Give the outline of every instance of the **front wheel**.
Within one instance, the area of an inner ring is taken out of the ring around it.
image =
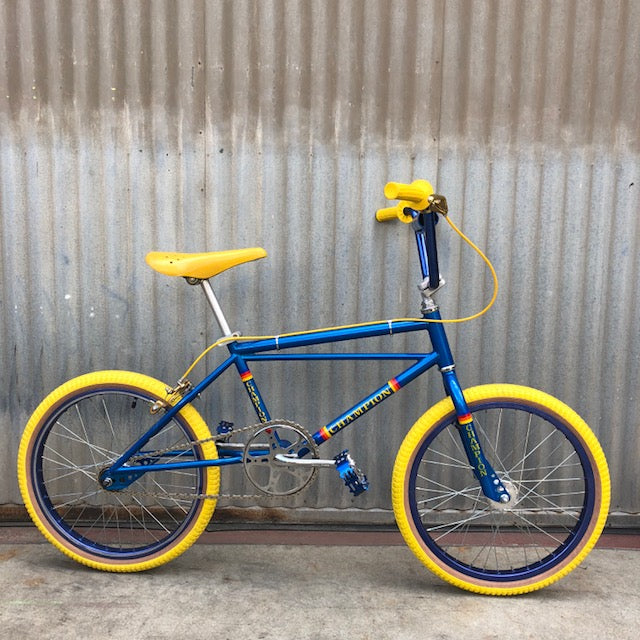
[[[415,555],[439,577],[463,589],[491,595],[513,595],[542,588],[565,576],[583,560],[595,544],[605,524],[610,500],[610,480],[605,456],[595,436],[583,420],[568,406],[541,391],[513,385],[484,385],[463,391],[483,450],[511,497],[507,504],[497,503],[485,497],[468,462],[460,437],[454,408],[450,398],[445,398],[425,413],[409,431],[399,450],[393,472],[392,497],[395,516],[403,537]]]
[[[166,398],[165,385],[150,377],[126,371],[100,371],[75,378],[50,393],[32,415],[23,434],[18,453],[18,479],[25,505],[38,528],[51,543],[74,560],[94,568],[112,571],[137,571],[158,566],[174,558],[188,548],[206,527],[215,508],[215,500],[199,498],[204,494],[218,494],[220,469],[212,467],[181,468],[144,473],[125,490],[106,491],[99,481],[101,472],[106,469],[160,418],[149,411],[155,402]],[[196,410],[188,404],[156,435],[143,447],[151,462],[169,462],[217,458],[214,442],[194,443],[210,436],[206,425]]]

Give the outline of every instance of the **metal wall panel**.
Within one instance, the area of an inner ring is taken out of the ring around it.
[[[491,255],[501,279],[499,302],[485,319],[450,330],[462,380],[468,385],[501,380],[541,387],[576,407],[599,435],[612,467],[615,522],[631,522],[640,509],[636,461],[640,454],[637,412],[640,359],[639,306],[640,114],[640,5],[629,0],[503,1],[276,0],[272,1],[5,1],[0,4],[0,182],[1,284],[0,504],[20,504],[14,470],[19,434],[41,397],[67,378],[97,368],[133,368],[172,383],[217,333],[197,290],[150,271],[143,260],[151,249],[207,250],[262,245],[270,258],[220,275],[214,282],[234,327],[245,333],[268,333],[416,314],[418,270],[408,227],[376,224],[372,212],[385,204],[381,188],[388,179],[429,178],[449,199],[452,216]],[[365,522],[390,518],[389,480],[395,451],[406,429],[442,391],[436,375],[402,392],[328,446],[333,453],[347,446],[372,480],[372,491],[355,501],[324,471],[316,487],[293,503],[309,508],[309,519]],[[298,363],[254,370],[274,414],[314,428],[394,373],[394,368],[351,364],[314,367]],[[479,261],[443,228],[440,254],[448,283],[439,299],[448,317],[480,309],[490,294],[490,279]],[[243,392],[230,380],[198,407],[208,420],[230,419],[242,423]],[[414,338],[399,338],[392,344],[420,348]]]

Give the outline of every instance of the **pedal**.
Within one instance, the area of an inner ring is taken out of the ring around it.
[[[216,429],[217,435],[222,436],[219,441],[226,441],[230,438],[230,434],[233,429],[233,423],[222,420],[218,425]]]
[[[358,496],[369,488],[369,484],[366,476],[356,465],[354,461],[349,454],[347,449],[334,457],[335,465],[341,478],[349,490],[354,496]]]

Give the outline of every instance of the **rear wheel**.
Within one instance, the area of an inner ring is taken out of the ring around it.
[[[219,468],[213,467],[159,471],[144,474],[122,491],[106,491],[98,481],[99,475],[159,419],[149,411],[154,402],[166,399],[165,384],[138,373],[119,371],[101,371],[74,378],[49,394],[36,410],[27,425],[20,444],[18,460],[19,485],[27,508],[36,525],[49,541],[71,558],[94,568],[113,571],[138,571],[158,566],[176,557],[194,543],[208,523],[215,508],[215,500],[195,497],[204,494],[217,494],[219,490]],[[193,442],[209,437],[207,426],[193,406],[186,406],[143,448],[150,453],[149,462],[213,459],[217,457],[214,442],[198,444]],[[153,457],[153,453],[170,447],[171,451]]]
[[[446,581],[467,590],[494,595],[518,594],[544,587],[566,575],[582,561],[597,541],[606,520],[610,498],[610,481],[605,457],[596,438],[584,421],[571,409],[553,397],[534,389],[509,385],[485,385],[464,391],[484,453],[500,477],[512,499],[506,504],[497,503],[485,497],[469,464],[461,442],[453,404],[447,397],[426,412],[410,430],[399,450],[394,469],[392,491],[394,511],[402,534],[415,555],[431,570]]]

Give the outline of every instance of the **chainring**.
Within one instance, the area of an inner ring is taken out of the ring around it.
[[[275,458],[280,454],[287,456],[311,459],[318,458],[316,445],[311,436],[299,425],[283,421],[278,421],[256,429],[246,443],[243,455],[243,466],[249,482],[262,493],[271,496],[287,496],[300,492],[314,479],[317,473],[317,467],[312,465],[289,464]]]

